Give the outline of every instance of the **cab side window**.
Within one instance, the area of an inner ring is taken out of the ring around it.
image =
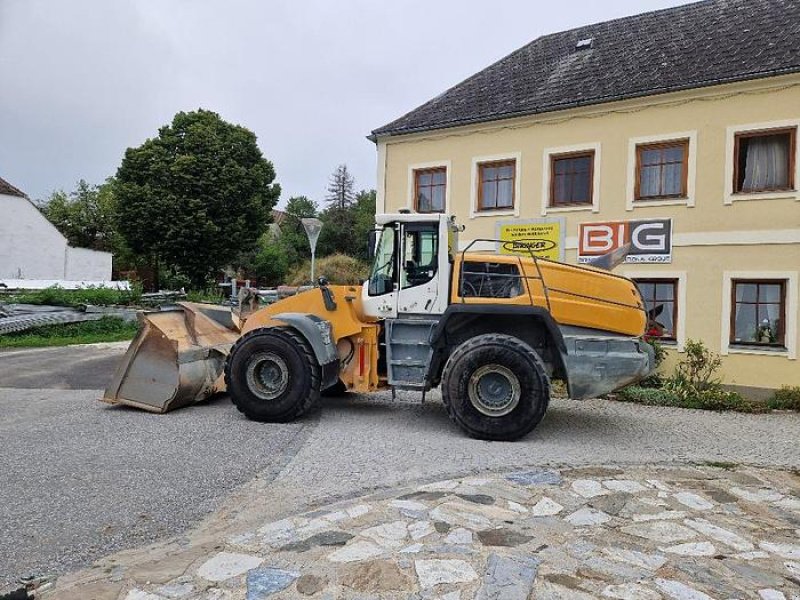
[[[516,264],[466,261],[462,264],[460,279],[459,294],[463,297],[496,298],[511,298],[521,295],[523,291],[519,269]]]
[[[403,264],[401,284],[402,288],[414,287],[430,282],[436,275],[438,268],[438,228],[434,225],[410,225],[406,227],[403,238]]]

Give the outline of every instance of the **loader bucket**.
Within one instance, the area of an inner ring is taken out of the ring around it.
[[[170,309],[139,313],[140,330],[131,344],[101,400],[108,403],[129,405],[153,412],[162,413],[203,400],[226,388],[222,377],[226,358],[233,343],[239,336],[228,308],[186,302]]]

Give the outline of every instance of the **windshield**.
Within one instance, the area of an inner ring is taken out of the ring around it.
[[[370,296],[382,295],[394,291],[395,273],[396,233],[394,224],[388,224],[383,229],[376,249],[374,261],[369,281],[368,292]]]

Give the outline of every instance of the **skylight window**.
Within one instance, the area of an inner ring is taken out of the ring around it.
[[[593,43],[593,38],[586,38],[578,41],[575,48],[577,51],[586,50],[592,49]]]

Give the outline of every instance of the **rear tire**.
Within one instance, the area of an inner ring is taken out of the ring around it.
[[[293,329],[276,327],[254,330],[244,335],[233,346],[226,362],[225,379],[228,391],[233,403],[248,419],[264,422],[290,422],[319,406],[321,375],[321,369],[311,348],[305,339]]]
[[[531,347],[516,337],[502,334],[484,334],[469,339],[456,348],[445,365],[441,386],[443,401],[451,419],[471,437],[487,440],[508,441],[519,439],[534,429],[543,418],[549,403],[549,380],[543,362]]]

